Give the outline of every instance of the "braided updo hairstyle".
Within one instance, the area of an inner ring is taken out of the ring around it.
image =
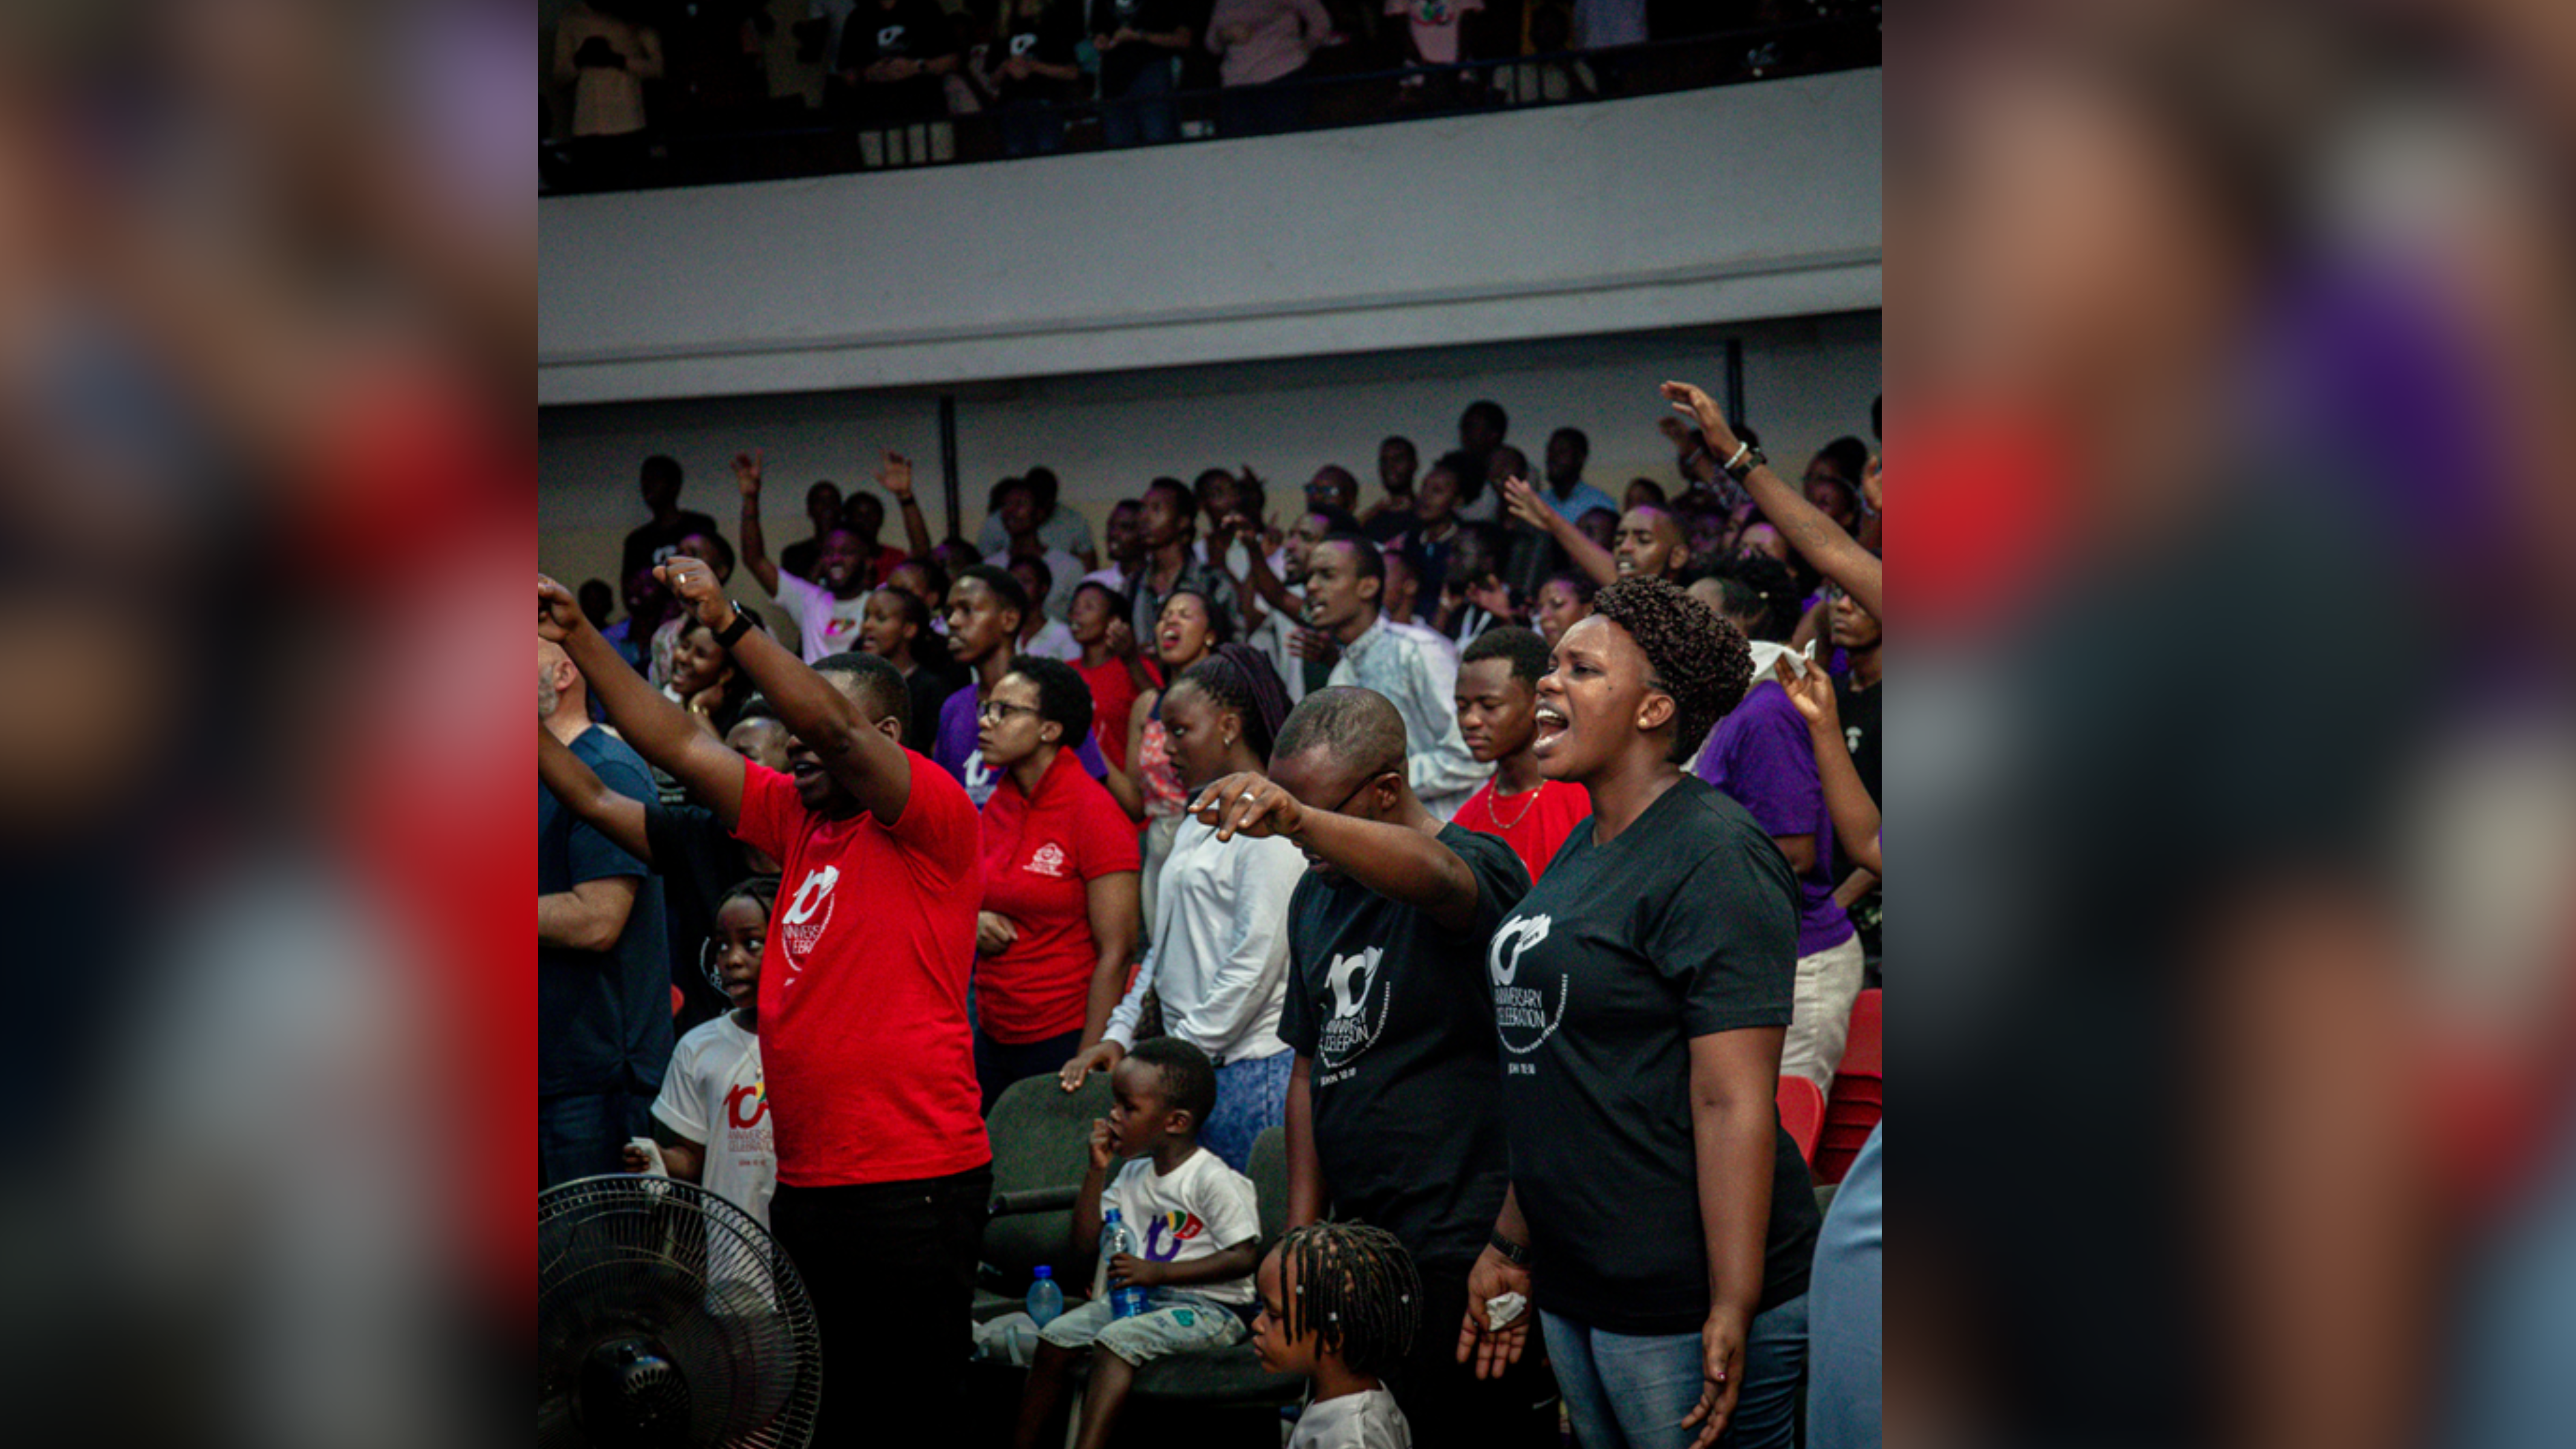
[[[1421,1289],[1414,1262],[1399,1240],[1384,1228],[1323,1220],[1289,1231],[1280,1244],[1283,1267],[1294,1282],[1285,1294],[1283,1330],[1292,1343],[1314,1331],[1319,1351],[1335,1352],[1353,1374],[1376,1376],[1404,1362],[1419,1328]]]
[[[1255,647],[1240,643],[1225,643],[1181,675],[1174,685],[1191,684],[1206,693],[1211,701],[1238,714],[1254,754],[1265,761],[1270,757],[1275,738],[1291,707],[1286,688],[1267,656]]]
[[[1750,653],[1742,632],[1682,589],[1660,579],[1631,578],[1604,587],[1594,600],[1594,615],[1625,629],[1648,659],[1654,688],[1673,697],[1679,712],[1671,761],[1686,764],[1695,756],[1716,722],[1740,703],[1749,685]]]

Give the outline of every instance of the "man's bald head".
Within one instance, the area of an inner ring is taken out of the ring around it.
[[[556,642],[540,638],[538,644],[540,721],[552,720],[567,709],[586,713],[586,694],[582,676],[564,649]]]

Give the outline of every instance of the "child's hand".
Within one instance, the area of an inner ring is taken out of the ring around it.
[[[636,1144],[630,1142],[621,1148],[622,1165],[625,1171],[638,1174],[649,1173],[653,1167],[652,1157]]]
[[[1094,1119],[1089,1140],[1089,1160],[1093,1169],[1105,1171],[1114,1159],[1114,1134],[1109,1123],[1104,1119]]]
[[[1126,1254],[1118,1254],[1111,1259],[1108,1269],[1109,1282],[1114,1287],[1153,1287],[1164,1281],[1166,1265],[1150,1261]]]

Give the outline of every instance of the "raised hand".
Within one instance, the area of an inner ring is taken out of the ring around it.
[[[900,503],[913,497],[913,464],[907,458],[888,449],[881,451],[880,467],[874,476],[879,484],[887,489]]]
[[[540,638],[560,644],[579,628],[585,627],[587,622],[573,594],[557,581],[541,573],[538,578],[539,619],[538,630]]]
[[[1482,583],[1468,587],[1466,597],[1471,604],[1499,618],[1515,617],[1509,586],[1498,579],[1490,577]]]
[[[1525,479],[1514,477],[1503,479],[1500,484],[1507,510],[1514,519],[1544,532],[1549,531],[1559,516]]]
[[[1660,394],[1671,404],[1676,412],[1695,421],[1713,450],[1731,453],[1739,443],[1718,405],[1704,390],[1692,384],[1668,380],[1659,389]]]
[[[761,493],[765,452],[764,448],[736,454],[731,463],[741,496],[747,500],[757,500]]]
[[[702,622],[720,632],[733,623],[735,612],[710,565],[696,559],[675,555],[655,567],[655,576]]]
[[[1124,659],[1131,658],[1136,654],[1137,643],[1131,623],[1125,618],[1113,618],[1105,627],[1104,642],[1113,657]]]
[[[1338,642],[1324,630],[1301,626],[1289,638],[1288,649],[1292,656],[1304,660],[1319,663],[1332,663],[1338,658]]]
[[[1220,779],[1204,789],[1187,811],[1205,824],[1217,827],[1219,842],[1229,841],[1238,834],[1257,839],[1273,836],[1293,837],[1304,827],[1304,809],[1293,795],[1256,772],[1240,772]]]
[[[1839,734],[1838,703],[1831,679],[1822,669],[1812,667],[1800,672],[1790,662],[1791,656],[1785,654],[1774,659],[1772,671],[1793,704],[1806,719],[1812,732]]]

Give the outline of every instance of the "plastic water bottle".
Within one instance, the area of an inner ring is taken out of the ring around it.
[[[1107,1262],[1118,1255],[1140,1256],[1139,1242],[1134,1232],[1124,1223],[1120,1210],[1113,1208],[1106,1212],[1101,1238],[1101,1250],[1104,1267],[1104,1282]],[[1126,1318],[1140,1315],[1147,1311],[1147,1289],[1133,1284],[1112,1288],[1109,1295],[1113,1318]]]
[[[1026,1300],[1028,1314],[1038,1328],[1042,1329],[1063,1312],[1064,1302],[1060,1286],[1054,1282],[1049,1265],[1039,1265],[1034,1268],[1034,1279]]]

